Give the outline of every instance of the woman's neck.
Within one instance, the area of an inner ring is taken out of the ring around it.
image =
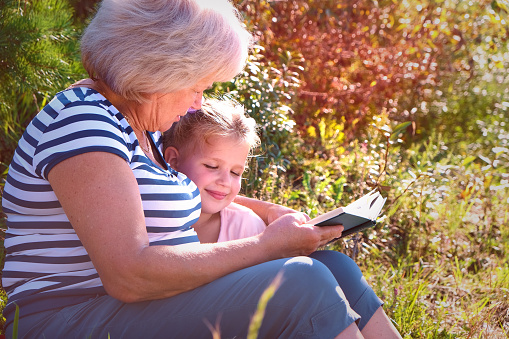
[[[210,214],[202,213],[198,221],[192,226],[195,230],[201,243],[212,243],[217,242],[220,233],[221,221],[220,212],[216,212],[218,213]]]

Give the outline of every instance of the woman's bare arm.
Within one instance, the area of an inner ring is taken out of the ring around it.
[[[217,244],[189,244],[174,246],[150,246],[146,229],[140,194],[135,177],[125,160],[115,155],[102,152],[93,152],[72,157],[56,165],[49,173],[49,180],[60,202],[98,272],[107,292],[114,297],[125,302],[131,302],[169,297],[197,287],[240,269],[278,258],[308,254],[341,234],[342,227],[321,228],[303,224],[307,218],[301,213],[288,214],[279,219],[258,236]]]

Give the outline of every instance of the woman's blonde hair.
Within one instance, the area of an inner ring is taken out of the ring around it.
[[[218,136],[232,138],[239,142],[247,142],[250,147],[250,155],[260,143],[260,139],[257,132],[257,125],[254,119],[246,115],[245,111],[243,106],[230,99],[225,98],[221,99],[206,99],[199,110],[192,113],[188,113],[172,126],[168,131],[164,133],[163,142],[163,149],[172,146],[179,150],[179,152],[192,151],[197,147],[209,142],[210,138]]]
[[[241,21],[239,13],[228,0],[103,0],[94,18],[86,29],[81,41],[82,62],[90,77],[104,82],[117,94],[129,100],[143,102],[143,94],[174,92],[191,86],[204,79],[209,79],[213,81],[228,81],[235,77],[244,67],[252,41],[252,36],[245,28]]]

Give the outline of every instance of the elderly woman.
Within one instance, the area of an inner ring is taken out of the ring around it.
[[[4,311],[7,335],[12,335],[15,310],[19,307],[19,337],[76,338],[91,337],[105,338],[210,337],[214,328],[225,338],[246,337],[250,320],[265,289],[279,276],[279,287],[267,305],[259,333],[260,337],[307,338],[358,337],[384,334],[397,335],[380,306],[381,302],[366,284],[357,266],[345,256],[336,252],[312,252],[341,234],[342,226],[320,228],[305,224],[307,216],[273,204],[239,197],[237,201],[253,209],[269,226],[259,236],[217,244],[200,244],[192,226],[200,214],[200,194],[194,183],[168,166],[163,160],[160,147],[161,131],[165,131],[191,108],[200,109],[202,93],[216,81],[230,80],[243,69],[252,37],[243,27],[234,8],[225,0],[104,0],[82,39],[82,60],[91,77],[60,93],[33,119],[19,143],[9,170],[2,201],[8,227],[5,245],[7,253],[2,282],[10,300]]]

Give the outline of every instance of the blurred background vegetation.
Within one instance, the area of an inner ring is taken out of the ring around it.
[[[379,188],[389,200],[376,227],[331,246],[354,257],[385,304],[385,309],[405,338],[509,338],[509,85],[509,2],[505,0],[427,0],[297,0],[277,1],[235,0],[247,24],[257,37],[257,45],[242,76],[229,83],[218,84],[207,94],[228,93],[245,105],[249,113],[260,122],[263,145],[251,162],[244,184],[244,194],[287,205],[313,216],[354,200],[373,188]],[[0,0],[0,174],[3,182],[17,141],[30,120],[52,95],[85,76],[79,60],[79,37],[97,4],[97,0]],[[5,230],[5,220],[1,217],[0,226]]]

